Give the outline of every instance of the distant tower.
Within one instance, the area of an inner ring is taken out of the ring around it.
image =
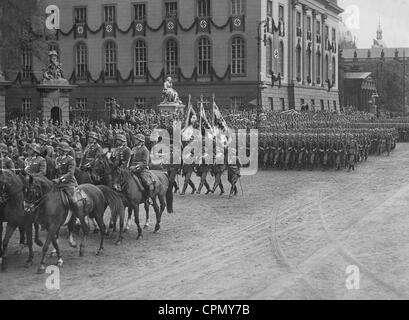
[[[379,23],[378,28],[376,34],[377,34],[376,39],[373,40],[373,43],[372,48],[385,48],[387,47],[384,41],[383,40],[383,31],[381,26],[381,22],[379,18]]]
[[[382,41],[383,39],[383,30],[382,30],[380,18],[379,19],[379,23],[377,31],[377,39],[378,41]]]

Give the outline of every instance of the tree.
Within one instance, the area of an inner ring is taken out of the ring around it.
[[[27,47],[31,48],[33,57],[37,58],[42,61],[47,50],[45,19],[46,18],[43,4],[44,0],[0,0],[0,71],[2,71],[7,79],[11,74],[21,70],[21,55],[22,49]]]

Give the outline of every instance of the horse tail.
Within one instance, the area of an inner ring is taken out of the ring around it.
[[[119,216],[120,216],[121,212],[124,211],[124,205],[122,200],[119,194],[118,194],[113,190],[110,187],[102,185],[100,185],[96,188],[100,189],[103,194],[106,201],[111,210],[111,214],[113,218]]]
[[[166,194],[166,200],[167,212],[169,213],[173,213],[173,185],[174,179],[170,179],[168,175],[168,174],[165,175],[168,177],[168,181],[169,183],[168,188]]]

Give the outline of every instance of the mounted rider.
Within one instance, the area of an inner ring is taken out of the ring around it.
[[[127,140],[126,136],[122,134],[118,134],[116,137],[116,145],[117,147],[111,157],[112,162],[114,163],[116,167],[127,168],[128,168],[132,153],[131,149],[127,146]]]
[[[132,150],[132,155],[130,163],[130,170],[140,178],[145,188],[145,191],[148,197],[152,199],[155,187],[155,182],[149,169],[149,151],[145,145],[145,136],[139,133],[136,137],[136,146]]]
[[[46,161],[41,155],[41,149],[39,145],[37,144],[29,144],[27,152],[28,152],[28,156],[25,160],[25,173],[32,176],[40,176],[38,175],[46,176],[47,172],[47,165]]]
[[[15,166],[12,160],[8,155],[8,149],[6,144],[2,143],[0,143],[0,165],[2,170],[6,169],[7,170],[14,170],[15,168]]]
[[[78,185],[77,181],[74,175],[76,166],[75,160],[70,154],[71,148],[67,142],[61,142],[57,148],[58,152],[58,156],[55,161],[56,173],[57,178],[53,180],[58,186],[62,190],[67,194],[70,207],[76,215],[78,208],[78,201],[74,199],[75,192]]]
[[[97,133],[93,132],[90,132],[88,138],[88,144],[85,149],[83,157],[81,161],[81,169],[89,169],[92,165],[96,158],[102,155],[103,154],[103,150],[99,143],[100,139]]]

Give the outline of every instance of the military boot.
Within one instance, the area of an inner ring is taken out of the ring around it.
[[[188,183],[184,183],[182,193],[181,191],[181,195],[185,195],[186,190],[188,185]]]

